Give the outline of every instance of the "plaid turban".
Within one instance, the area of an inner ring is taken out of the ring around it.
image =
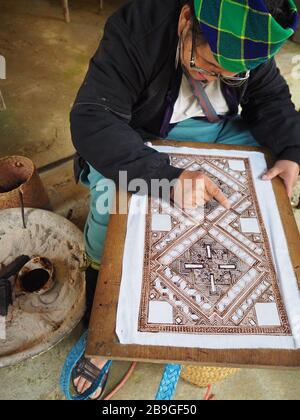
[[[209,44],[216,59],[223,69],[236,73],[241,73],[255,68],[273,57],[283,45],[296,31],[298,22],[298,15],[297,8],[293,0],[289,0],[291,16],[289,28],[283,28],[269,12],[264,0],[194,0],[196,16],[200,23],[201,30]]]

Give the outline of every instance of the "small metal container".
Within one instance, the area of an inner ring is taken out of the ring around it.
[[[54,274],[54,267],[51,261],[44,257],[35,257],[26,264],[24,266],[18,275],[16,285],[16,290],[17,294],[23,294],[32,293],[42,295],[50,291],[53,287],[55,282]]]
[[[20,193],[22,193],[24,207],[33,208],[39,208],[47,210],[51,210],[50,202],[45,189],[33,163],[30,159],[20,156],[10,156],[8,157],[0,158],[0,210],[5,209],[22,207],[20,199]]]

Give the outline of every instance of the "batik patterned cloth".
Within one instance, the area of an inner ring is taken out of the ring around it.
[[[289,26],[288,28],[283,28],[268,11],[264,0],[194,0],[196,15],[200,23],[201,29],[211,48],[218,63],[225,69],[232,72],[239,73],[253,69],[275,56],[276,54],[283,45],[295,32],[299,21],[297,8],[293,0],[289,0],[291,15]]]
[[[131,201],[124,252],[116,331],[121,344],[156,345],[161,346],[210,349],[268,349],[300,349],[300,295],[272,184],[260,179],[267,167],[264,155],[259,152],[232,150],[220,150],[159,146],[154,149],[169,155],[173,164],[187,171],[203,170],[216,182],[231,202],[232,207],[228,211],[214,201],[199,209],[183,209],[159,200],[151,200],[146,196],[133,196]]]

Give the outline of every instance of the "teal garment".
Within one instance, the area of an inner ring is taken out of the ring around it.
[[[109,219],[109,211],[105,214],[100,214],[97,210],[97,201],[104,192],[106,197],[110,191],[111,197],[114,195],[114,190],[107,188],[109,181],[102,175],[98,172],[89,164],[89,170],[81,172],[80,182],[90,189],[90,209],[85,226],[84,233],[85,249],[88,256],[95,263],[99,264],[103,254],[106,235]]]
[[[178,124],[173,128],[169,134],[168,139],[187,141],[237,145],[252,146],[259,146],[249,131],[245,123],[239,117],[231,120],[226,120],[216,123],[211,123],[204,119],[189,119]],[[87,254],[94,262],[99,263],[103,254],[105,240],[109,219],[109,211],[105,214],[99,214],[97,210],[97,200],[100,199],[103,193],[107,199],[108,191],[110,191],[110,200],[114,194],[114,189],[108,188],[110,182],[90,165],[89,170],[82,172],[80,180],[83,184],[89,188],[91,192],[90,205],[90,210],[86,224],[84,233],[86,250]]]
[[[250,132],[247,125],[240,117],[238,117],[228,120],[222,120],[216,123],[211,123],[205,119],[194,119],[192,118],[181,122],[174,127],[169,133],[167,139],[181,141],[187,141],[211,143],[253,146],[259,147],[259,145]]]

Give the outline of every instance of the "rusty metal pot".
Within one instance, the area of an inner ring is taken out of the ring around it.
[[[32,161],[26,157],[16,156],[12,156],[10,157],[5,157],[0,159],[0,210],[4,209],[21,207],[20,193],[22,193],[24,203],[24,207],[45,209],[46,210],[50,210],[51,208],[49,199],[41,180]]]
[[[35,257],[26,264],[24,266],[19,273],[17,278],[16,285],[16,294],[23,294],[32,293],[42,295],[50,291],[53,287],[55,282],[54,275],[54,267],[51,261],[44,257]]]

